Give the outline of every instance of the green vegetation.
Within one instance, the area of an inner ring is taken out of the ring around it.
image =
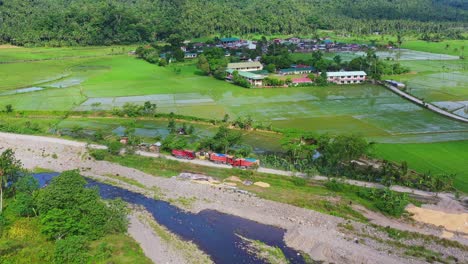
[[[465,49],[468,49],[466,42],[466,40],[444,40],[436,42],[433,42],[421,40],[412,40],[403,42],[402,47],[408,49],[428,52],[442,54],[446,54],[458,56],[465,57]]]
[[[309,34],[319,29],[345,30],[354,34],[371,34],[376,31],[385,33],[410,32],[418,34],[457,37],[462,36],[458,27],[463,27],[467,21],[467,12],[465,8],[452,1],[413,0],[409,2],[389,2],[384,0],[372,1],[350,1],[300,2],[289,0],[276,3],[243,0],[234,2],[213,0],[208,3],[202,0],[173,2],[162,0],[144,0],[135,2],[119,1],[92,1],[82,0],[71,3],[54,0],[41,0],[29,5],[22,5],[20,0],[14,0],[2,4],[2,16],[11,18],[2,23],[0,27],[1,42],[8,42],[18,45],[47,45],[51,46],[124,44],[176,38],[174,35],[186,37],[202,37],[214,34],[228,35],[285,34],[300,33]]]
[[[20,164],[15,158],[11,150],[5,150],[0,157],[0,170],[2,174],[2,181],[6,179],[8,185],[2,184],[2,193],[6,192],[6,206],[0,204],[4,210],[0,211],[0,252],[2,256],[2,263],[84,263],[88,262],[99,263],[107,263],[111,261],[118,263],[150,263],[135,242],[124,234],[127,228],[126,205],[121,200],[105,201],[101,200],[97,190],[85,188],[86,180],[75,171],[65,172],[53,179],[47,187],[40,189],[38,181],[21,168]]]
[[[81,58],[61,59],[61,49],[57,49],[57,60],[34,62],[21,62],[0,65],[0,72],[6,72],[4,81],[0,86],[3,91],[10,91],[14,88],[37,86],[44,87],[41,91],[0,96],[0,108],[4,108],[7,104],[11,104],[15,112],[9,117],[17,117],[17,113],[42,110],[41,115],[52,115],[51,111],[83,110],[98,113],[103,110],[109,111],[126,103],[141,105],[147,101],[157,105],[158,114],[173,112],[177,115],[187,115],[210,119],[215,118],[220,119],[227,114],[232,118],[250,116],[259,124],[276,128],[295,128],[312,131],[319,133],[343,131],[358,133],[377,141],[387,140],[398,141],[407,139],[425,141],[424,137],[418,137],[418,133],[432,132],[436,141],[454,138],[463,139],[467,137],[459,133],[466,130],[466,125],[454,122],[419,108],[378,86],[369,85],[317,87],[300,87],[284,89],[259,89],[255,90],[241,89],[225,82],[203,76],[196,67],[196,61],[173,64],[167,67],[159,67],[128,56],[119,55],[90,58]],[[43,84],[36,84],[45,79],[54,79],[61,74],[69,74],[59,81],[63,82],[79,79],[81,83],[59,89],[47,86],[59,82],[58,80]],[[0,50],[5,54],[12,54],[23,48]],[[422,66],[413,62],[408,67],[418,69]],[[457,61],[449,61],[447,65],[464,65]],[[7,128],[15,123],[0,123]],[[41,64],[30,70],[30,65]],[[453,89],[459,94],[463,89]],[[29,54],[35,49],[27,49]],[[398,111],[393,107],[398,105]],[[38,70],[43,72],[37,75]],[[101,52],[98,47],[96,52]]]
[[[244,237],[240,237],[247,243],[248,250],[253,252],[258,258],[272,264],[288,264],[289,262],[280,248],[268,245],[260,241],[256,240],[251,240]]]
[[[254,171],[246,171],[235,169],[224,169],[209,167],[159,158],[150,158],[132,155],[122,156],[113,156],[107,155],[106,160],[118,163],[124,166],[141,170],[149,174],[162,177],[172,177],[184,172],[188,171],[212,176],[222,180],[234,175],[238,176],[243,180],[268,182],[272,187],[264,189],[254,186],[243,186],[241,188],[254,193],[258,196],[267,199],[306,208],[324,213],[365,222],[366,218],[351,208],[349,201],[361,204],[370,209],[384,212],[388,209],[384,206],[393,206],[394,201],[393,198],[389,198],[389,203],[380,205],[381,201],[375,200],[371,197],[363,195],[367,189],[363,187],[358,187],[340,183],[340,188],[336,189],[325,187],[305,179],[299,180],[293,177],[289,178],[280,176],[261,173]],[[337,198],[332,200],[327,199],[331,195]],[[394,212],[388,210],[390,215]],[[391,195],[399,195],[392,192]]]
[[[437,174],[441,173],[452,174],[456,175],[454,182],[454,187],[466,193],[468,192],[468,165],[466,161],[466,151],[468,147],[468,142],[464,141],[459,142],[446,142],[426,144],[379,144],[375,145],[375,155],[381,158],[398,162],[406,161],[410,166],[411,168],[421,172],[429,172]]]
[[[168,199],[168,202],[177,206],[185,209],[189,209],[192,208],[194,202],[196,202],[197,197],[179,197],[176,199]]]

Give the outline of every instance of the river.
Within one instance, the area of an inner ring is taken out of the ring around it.
[[[105,199],[114,199],[119,198],[131,204],[143,206],[147,211],[151,213],[157,222],[175,234],[186,240],[194,242],[199,248],[208,254],[215,263],[265,263],[246,249],[246,243],[240,236],[253,240],[258,240],[270,246],[277,247],[281,249],[290,263],[305,263],[299,252],[291,248],[287,247],[283,239],[285,234],[285,230],[273,226],[261,224],[250,220],[235,216],[226,214],[213,210],[204,210],[196,214],[185,211],[164,201],[156,200],[147,197],[141,194],[130,191],[122,188],[87,179],[89,187],[97,187],[102,198]],[[34,175],[39,181],[41,186],[47,185],[49,181],[60,173],[39,173]]]

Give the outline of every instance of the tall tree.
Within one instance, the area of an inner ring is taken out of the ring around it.
[[[15,158],[13,150],[7,148],[0,156],[0,215],[3,211],[3,202],[4,190],[9,186],[17,181],[20,176],[22,172],[22,165],[20,161]]]

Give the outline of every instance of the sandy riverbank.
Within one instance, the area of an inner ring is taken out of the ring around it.
[[[95,161],[88,157],[85,144],[66,144],[61,140],[43,140],[37,137],[27,136],[17,136],[13,138],[0,132],[0,151],[6,148],[14,149],[18,158],[23,162],[25,167],[31,169],[38,167],[59,171],[74,169],[80,169],[85,176],[100,177],[106,177],[106,175],[116,175],[133,179],[150,188],[157,187],[169,198],[188,197],[196,197],[196,200],[190,210],[196,212],[207,209],[212,209],[283,228],[287,230],[285,240],[288,245],[311,255],[314,259],[337,263],[420,263],[417,259],[404,258],[393,252],[389,252],[389,247],[369,240],[364,243],[357,243],[352,235],[341,231],[338,225],[345,223],[342,219],[309,210],[228,191],[211,186],[173,179],[161,178],[146,174],[140,171],[104,161]],[[135,239],[144,247],[158,240],[144,238],[134,235]],[[466,253],[460,252],[451,252],[463,260]],[[353,223],[356,227],[369,229],[369,227],[359,223]],[[375,235],[379,232],[371,230]]]

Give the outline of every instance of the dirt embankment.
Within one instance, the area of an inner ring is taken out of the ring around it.
[[[44,140],[40,137],[15,135],[0,133],[0,150],[7,148],[14,149],[18,158],[22,160],[26,168],[32,169],[38,167],[45,168],[56,171],[61,171],[80,168],[82,175],[104,179],[110,179],[105,175],[116,175],[136,181],[148,189],[127,185],[130,190],[145,192],[156,188],[168,198],[176,199],[182,197],[197,197],[195,201],[189,210],[196,212],[207,209],[211,209],[238,216],[266,224],[277,226],[287,230],[285,237],[286,243],[290,246],[310,254],[314,259],[337,263],[419,263],[419,260],[396,253],[392,248],[387,245],[368,239],[359,243],[354,235],[344,231],[339,227],[346,223],[343,219],[309,210],[258,198],[203,184],[195,184],[190,181],[182,181],[174,178],[170,179],[152,176],[137,170],[104,161],[95,161],[88,157],[86,149],[83,143],[75,143],[57,139]],[[140,237],[138,231],[133,236],[144,248],[153,243],[150,247],[157,246],[157,239]],[[365,230],[375,236],[385,237],[382,233],[363,224],[352,222],[357,230]],[[456,256],[460,259],[466,259],[466,253],[456,249],[451,249],[450,254]]]

